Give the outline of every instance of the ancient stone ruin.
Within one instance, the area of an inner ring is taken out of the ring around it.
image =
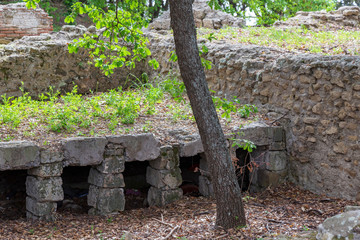
[[[265,115],[280,124],[284,130],[256,124],[244,129],[246,139],[252,140],[259,148],[253,155],[254,159],[266,162],[254,175],[252,184],[254,190],[288,179],[306,189],[331,196],[360,200],[360,173],[359,169],[360,153],[360,56],[326,56],[311,54],[296,54],[273,48],[228,43],[224,41],[208,42],[204,39],[200,39],[210,50],[205,58],[213,62],[213,69],[206,72],[209,87],[223,96],[236,96],[243,102],[257,105]],[[27,169],[27,209],[29,218],[51,219],[56,208],[56,202],[63,200],[61,171],[68,166],[90,167],[88,179],[89,188],[88,203],[92,207],[91,214],[103,214],[124,209],[125,201],[113,202],[113,198],[124,199],[126,162],[146,162],[146,182],[151,186],[148,191],[147,200],[150,205],[163,205],[181,196],[180,185],[186,176],[178,175],[186,157],[196,158],[201,169],[207,169],[200,138],[175,132],[179,139],[180,146],[159,146],[155,139],[149,135],[111,136],[100,138],[81,138],[64,140],[61,150],[50,152],[28,142],[18,142],[0,143],[0,170]],[[167,60],[174,47],[172,35],[150,30],[146,33],[150,40],[152,55],[160,62],[160,67],[156,72],[144,63],[136,64],[136,70],[118,69],[112,77],[104,77],[99,70],[87,64],[88,58],[84,52],[75,55],[68,53],[67,44],[84,33],[97,31],[94,27],[64,26],[60,32],[25,37],[0,47],[0,93],[9,96],[18,96],[22,94],[19,89],[23,81],[25,89],[32,97],[44,92],[51,86],[64,92],[71,90],[75,84],[79,86],[79,92],[84,93],[90,90],[104,91],[125,84],[130,72],[137,76],[145,72],[150,78],[162,74],[179,74],[176,64]],[[339,12],[323,16],[335,16],[335,21],[350,27],[347,21],[359,17],[357,8],[343,8],[341,21],[337,19]],[[198,177],[200,192],[204,195],[212,195],[209,176],[203,174]],[[249,161],[239,149],[230,149],[244,163]],[[204,27],[204,18],[200,18]],[[210,22],[215,26],[215,20]]]
[[[43,33],[48,33],[53,31],[53,19],[45,11],[38,7],[35,9],[27,9],[24,2],[22,3],[17,3],[5,5],[0,5],[0,44],[7,43],[15,39],[18,39],[24,36],[39,35]]]
[[[214,10],[209,7],[206,0],[195,0],[193,4],[193,11],[196,27],[203,27],[213,29],[219,29],[227,26],[240,27],[245,27],[245,20],[240,18],[234,17],[221,11]],[[149,29],[160,30],[171,30],[170,23],[170,11],[168,10],[162,14],[159,18],[155,19],[154,22],[149,25]]]
[[[213,194],[202,145],[198,135],[188,135],[182,130],[172,132],[180,142],[174,145],[160,146],[159,141],[154,138],[152,134],[127,135],[100,137],[78,138],[71,138],[63,140],[60,149],[44,149],[28,141],[0,142],[0,172],[12,170],[27,170],[26,185],[26,213],[28,218],[33,219],[53,220],[58,204],[64,201],[64,192],[69,191],[66,187],[62,176],[65,169],[70,166],[83,167],[90,166],[87,178],[88,188],[85,192],[87,196],[87,203],[91,208],[88,214],[104,215],[124,210],[126,205],[124,189],[129,188],[126,184],[127,163],[134,162],[150,162],[146,168],[146,182],[149,186],[147,194],[147,203],[151,206],[163,206],[178,199],[183,195],[183,191],[180,187],[185,180],[193,179],[199,186],[199,192],[206,196]],[[287,173],[287,160],[285,148],[285,133],[282,127],[270,127],[263,124],[253,124],[244,129],[245,136],[240,136],[252,140],[258,147],[251,160],[256,161],[260,166],[257,172],[252,175],[254,191],[285,181]],[[186,170],[190,160],[190,157],[201,156],[198,162],[203,172],[195,174]],[[234,148],[230,150],[244,163],[250,160],[243,158],[239,149]],[[0,189],[8,189],[13,186],[0,181]],[[21,191],[21,187],[17,187],[14,191]],[[239,129],[237,134],[242,135]],[[12,175],[13,182],[16,176]]]
[[[283,28],[296,27],[303,27],[314,30],[334,30],[339,29],[356,30],[360,28],[360,8],[356,6],[345,6],[334,11],[326,12],[325,10],[321,11],[309,12],[305,12],[301,11],[297,12],[295,16],[285,21],[278,21],[274,23],[274,26]]]

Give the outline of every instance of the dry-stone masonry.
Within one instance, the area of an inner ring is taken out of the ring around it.
[[[213,69],[206,71],[207,81],[211,89],[226,97],[237,96],[244,103],[255,104],[272,119],[278,119],[287,129],[287,149],[290,156],[290,165],[289,176],[292,181],[307,189],[332,196],[353,199],[360,195],[360,123],[360,57],[340,55],[334,56],[327,56],[312,54],[294,54],[276,49],[238,44],[231,44],[224,41],[214,41],[207,44],[209,51],[206,58],[213,63]],[[154,38],[153,54],[159,61],[161,66],[159,70],[162,74],[173,73],[178,73],[178,68],[164,58],[164,51],[170,53],[173,49],[172,38],[155,33],[151,33]]]
[[[84,93],[92,89],[95,91],[103,91],[117,87],[133,80],[129,74],[140,77],[146,62],[141,62],[137,63],[138,69],[131,71],[125,68],[117,69],[112,77],[107,77],[98,69],[88,64],[89,58],[85,52],[81,52],[77,54],[68,54],[67,44],[76,38],[82,37],[84,33],[96,31],[95,27],[84,28],[86,27],[64,26],[60,32],[53,32],[49,34],[42,34],[39,36],[27,36],[6,45],[0,45],[0,95],[5,93],[9,96],[18,96],[22,94],[19,88],[23,85],[24,89],[29,92],[32,96],[38,96],[38,94],[48,92],[51,85],[55,91],[59,90],[63,92],[67,91],[71,91],[76,84],[80,93]]]
[[[290,180],[314,192],[351,199],[356,199],[360,194],[360,172],[359,168],[360,154],[360,56],[325,56],[313,54],[297,54],[270,48],[228,43],[224,41],[214,41],[210,43],[203,39],[198,40],[207,44],[209,51],[206,58],[213,63],[213,69],[206,72],[209,86],[223,96],[238,96],[242,102],[258,105],[267,116],[286,126],[286,146],[290,159],[288,166]],[[0,48],[0,94],[21,95],[19,88],[23,81],[25,89],[34,95],[47,91],[49,85],[67,92],[71,90],[74,84],[78,85],[81,93],[90,89],[100,91],[117,87],[125,82],[129,72],[125,69],[120,69],[110,78],[103,76],[100,71],[87,64],[86,52],[71,56],[67,51],[67,43],[84,33],[97,31],[93,26],[89,28],[69,26],[64,26],[60,33],[55,33],[23,38]],[[171,35],[149,31],[147,35],[151,42],[152,55],[160,62],[160,68],[156,72],[147,67],[145,63],[139,63],[135,71],[139,73],[147,72],[149,76],[171,73],[178,74],[176,64],[168,62],[168,56],[174,49],[174,43]],[[356,8],[342,8],[342,14],[355,17]],[[193,150],[202,148],[197,145]],[[126,156],[132,158],[129,151]],[[68,164],[73,160],[67,159]]]
[[[89,188],[87,202],[91,208],[88,214],[105,215],[124,210],[126,202],[124,193],[125,183],[123,173],[126,172],[125,162],[138,161],[150,161],[146,171],[146,182],[151,185],[147,195],[147,201],[150,206],[164,206],[182,197],[183,192],[180,186],[183,182],[180,167],[180,157],[187,156],[203,155],[203,148],[199,146],[199,136],[190,135],[181,130],[184,138],[179,139],[179,143],[160,147],[159,141],[150,134],[128,135],[84,138],[84,137],[65,139],[60,149],[43,149],[29,142],[16,142],[0,143],[0,171],[19,169],[27,169],[26,190],[26,205],[27,217],[31,219],[54,220],[58,202],[64,201],[64,194],[62,176],[64,166],[91,166],[88,178]],[[285,179],[286,175],[282,174],[287,168],[286,155],[282,154],[285,150],[283,129],[278,127],[274,128],[263,125],[254,124],[244,129],[244,138],[252,139],[260,146],[266,146],[266,150],[260,153],[267,156],[264,160],[268,162],[270,167],[260,168],[254,183],[256,187],[264,187],[277,184]],[[204,174],[200,191],[205,195],[212,195],[208,174]],[[263,132],[267,134],[265,140],[259,139]],[[201,169],[206,162],[204,157],[201,164]]]
[[[245,20],[241,18],[234,17],[221,11],[211,9],[207,3],[207,0],[195,0],[193,4],[193,11],[195,22],[196,27],[200,28],[201,27],[215,29],[219,29],[227,26],[240,27],[245,27]],[[159,18],[155,19],[154,22],[149,25],[149,29],[162,30],[171,30],[170,23],[170,11],[168,10],[162,14]]]
[[[296,27],[305,27],[309,29],[316,30],[327,30],[346,29],[359,30],[360,26],[360,8],[356,6],[345,6],[334,11],[326,12],[325,10],[321,11],[309,12],[305,12],[301,11],[297,12],[295,16],[285,21],[278,21],[274,23],[274,26],[283,28]]]
[[[39,35],[43,33],[48,33],[53,31],[53,19],[45,11],[38,7],[35,9],[27,9],[24,2],[22,3],[17,3],[5,5],[0,5],[0,44],[7,43],[15,39],[20,38],[24,36]]]

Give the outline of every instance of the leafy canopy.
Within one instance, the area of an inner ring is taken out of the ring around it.
[[[74,40],[68,47],[70,53],[76,53],[82,48],[87,50],[91,59],[91,63],[98,67],[103,71],[105,75],[109,75],[113,73],[114,69],[126,66],[131,69],[135,67],[135,63],[151,56],[151,53],[147,46],[148,40],[143,34],[142,29],[148,26],[148,19],[142,15],[145,7],[141,1],[133,0],[118,1],[114,4],[110,4],[106,7],[102,7],[92,4],[87,4],[80,2],[75,2],[72,6],[72,13],[65,18],[65,23],[73,23],[76,17],[80,14],[87,14],[95,25],[97,30],[93,33],[84,34],[81,38]],[[40,0],[25,0],[27,7],[36,7],[36,3],[40,3]],[[147,62],[156,69],[159,65],[155,59],[152,59]],[[116,44],[121,42],[123,44]]]
[[[240,16],[245,18],[246,11],[249,10],[255,14],[257,21],[257,25],[269,25],[273,24],[277,20],[283,20],[288,18],[294,16],[296,12],[300,11],[304,11],[333,10],[336,4],[336,0],[268,0],[210,0],[209,3],[210,6],[216,9],[220,9],[228,13],[235,15]]]

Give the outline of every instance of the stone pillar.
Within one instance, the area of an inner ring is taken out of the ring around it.
[[[37,220],[46,220],[51,221],[55,218],[54,214],[57,208],[57,202],[63,200],[64,196],[62,185],[62,180],[61,175],[63,171],[63,167],[62,163],[63,157],[59,152],[53,152],[46,150],[41,151],[40,166],[28,170],[28,175],[26,182],[26,189],[27,195],[26,202],[27,218]]]
[[[124,171],[125,165],[124,149],[120,144],[108,143],[105,148],[104,159],[101,164],[91,168],[88,179],[90,184],[88,198],[88,205],[94,207],[89,210],[89,214],[96,215],[105,215],[124,210],[125,206],[124,186],[125,186],[124,180],[122,172]]]
[[[155,160],[150,161],[150,165],[147,169],[146,177],[147,181],[151,186],[148,193],[147,199],[150,206],[163,206],[177,200],[181,198],[183,193],[181,188],[179,187],[182,183],[181,171],[179,167],[179,151],[177,146],[164,146],[160,148],[160,157]]]
[[[214,197],[214,193],[213,186],[211,182],[211,175],[209,171],[208,166],[205,155],[203,152],[201,155],[200,153],[200,162],[199,166],[201,175],[199,177],[199,190],[200,194],[206,197]]]

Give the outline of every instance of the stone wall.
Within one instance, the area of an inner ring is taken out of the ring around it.
[[[334,56],[325,56],[313,54],[294,54],[276,49],[238,44],[230,44],[223,41],[214,41],[205,45],[210,49],[206,58],[213,63],[213,69],[206,71],[207,82],[210,88],[219,94],[227,97],[236,96],[244,103],[250,103],[259,106],[268,117],[275,120],[279,118],[279,122],[287,128],[287,149],[290,156],[290,179],[297,184],[316,193],[322,193],[332,196],[350,199],[360,199],[360,92],[360,57],[340,55]],[[162,57],[174,49],[169,36],[155,37],[160,35],[152,32],[155,43],[153,46],[153,55],[159,58],[161,67],[159,71],[164,74],[172,72],[179,74],[177,66]]]
[[[274,26],[283,28],[296,27],[305,27],[309,29],[316,30],[334,30],[341,29],[358,31],[360,27],[360,8],[356,6],[345,6],[334,11],[326,12],[325,10],[321,11],[309,12],[305,12],[301,11],[297,12],[295,16],[285,21],[278,21],[274,23]]]
[[[240,27],[245,27],[245,20],[241,18],[232,16],[232,15],[223,12],[219,10],[214,10],[210,8],[206,0],[195,0],[193,4],[193,12],[194,16],[195,24],[197,28],[203,27],[213,29],[219,29],[227,26]],[[160,17],[156,19],[149,25],[149,29],[160,30],[171,30],[170,23],[170,10],[164,12]]]
[[[50,86],[62,92],[71,91],[74,85],[78,85],[80,93],[88,93],[89,90],[96,91],[104,91],[108,89],[112,89],[130,82],[134,80],[133,76],[140,77],[145,62],[136,63],[138,68],[131,71],[125,68],[117,69],[111,77],[107,77],[97,68],[87,63],[89,59],[87,55],[84,51],[74,54],[69,54],[67,46],[73,39],[81,37],[84,33],[95,31],[95,27],[86,28],[81,26],[63,26],[61,31],[48,34],[42,34],[39,36],[27,36],[6,45],[0,45],[0,95],[5,94],[8,96],[20,96],[22,93],[20,89],[23,82],[25,91],[29,92],[31,96],[37,96],[41,93],[48,92]]]
[[[28,174],[26,181],[26,203],[27,217],[31,219],[53,220],[57,209],[57,202],[64,200],[64,195],[62,175],[64,166],[92,166],[88,176],[89,189],[86,203],[91,207],[88,214],[105,215],[124,210],[126,204],[124,192],[125,183],[123,173],[126,172],[125,162],[140,161],[150,161],[146,171],[146,182],[151,185],[147,195],[147,201],[150,206],[164,206],[182,197],[183,191],[179,187],[182,183],[182,178],[179,158],[185,156],[194,156],[204,151],[198,135],[184,135],[178,139],[178,144],[163,146],[150,134],[141,134],[137,135],[129,135],[83,138],[71,138],[63,140],[60,148],[44,149],[30,142],[23,141],[13,142],[0,142],[0,171],[26,169]],[[245,137],[253,140],[256,144],[269,146],[261,154],[266,155],[265,161],[269,164],[259,169],[254,182],[255,186],[264,188],[270,185],[275,185],[286,179],[287,161],[284,150],[284,130],[278,127],[274,128],[263,125],[253,125],[244,129]],[[211,195],[211,185],[208,179],[208,175],[204,175],[199,190],[205,195]],[[203,159],[201,168],[207,163]],[[264,139],[263,133],[267,133]],[[279,159],[278,153],[282,154]],[[192,136],[193,140],[189,140]]]
[[[276,49],[262,47],[228,43],[224,41],[214,41],[207,44],[209,51],[206,58],[213,62],[213,69],[206,72],[210,88],[225,96],[237,96],[245,103],[257,104],[271,119],[281,118],[278,122],[287,127],[287,149],[290,156],[290,178],[296,183],[315,192],[351,199],[360,198],[360,176],[359,166],[360,146],[359,141],[360,131],[359,127],[360,105],[360,56],[326,56],[311,54],[294,54]],[[65,91],[72,89],[73,82],[79,86],[82,93],[90,89],[102,91],[124,83],[129,72],[125,69],[121,69],[110,78],[105,77],[96,69],[86,64],[86,54],[69,55],[65,45],[73,38],[85,32],[94,30],[77,27],[64,27],[62,32],[54,34],[46,34],[36,37],[26,37],[4,47],[0,54],[0,94],[15,95],[21,94],[19,88],[23,80],[25,88],[33,95],[46,91],[50,84]],[[174,48],[172,37],[163,33],[148,32],[153,56],[160,62],[160,69],[155,72],[144,64],[137,65],[137,73],[147,72],[149,76],[172,73],[179,74],[176,63],[169,62],[167,57]],[[201,38],[202,43],[207,41]]]
[[[35,9],[27,9],[24,3],[13,3],[15,4],[0,5],[0,43],[7,43],[15,39],[20,38],[24,36],[39,35],[43,33],[48,33],[53,31],[53,19],[43,10],[38,7]]]

